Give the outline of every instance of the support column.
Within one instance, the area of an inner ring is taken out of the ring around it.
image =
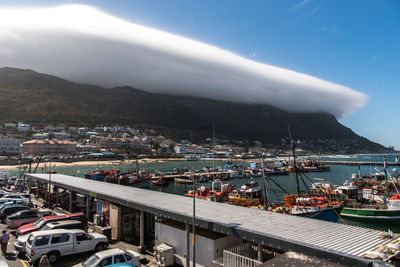
[[[58,186],[53,189],[55,189],[56,199],[56,207],[60,206],[59,205],[59,187]]]
[[[69,194],[69,212],[72,212],[72,195],[73,193],[70,189]]]
[[[89,222],[89,211],[90,213],[89,206],[89,201],[90,197],[88,196],[84,197],[86,198],[86,217]]]
[[[144,211],[140,211],[140,243],[139,243],[141,251],[144,247],[144,226],[145,228],[144,221]]]
[[[48,200],[48,196],[49,184],[45,183],[42,184],[44,185],[42,189],[46,192],[43,193],[45,193],[44,196],[44,201],[47,202]]]
[[[31,177],[28,177],[28,193],[31,194]]]
[[[264,262],[263,247],[261,243],[258,243],[258,261],[260,262]]]
[[[190,226],[187,222],[185,225],[186,233],[186,267],[190,267]]]

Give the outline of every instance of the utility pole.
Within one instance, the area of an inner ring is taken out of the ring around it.
[[[191,266],[195,267],[196,265],[196,261],[195,244],[195,232],[196,234],[195,227],[195,197],[196,193],[195,186],[195,177],[193,174],[193,213],[192,230],[192,263],[193,265]]]

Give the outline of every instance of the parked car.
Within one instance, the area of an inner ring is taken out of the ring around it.
[[[20,200],[16,200],[10,199],[9,201],[4,203],[0,204],[0,211],[4,209],[6,207],[18,205],[25,205],[26,207],[26,203],[24,201]]]
[[[13,214],[9,215],[6,221],[8,226],[10,229],[14,229],[26,224],[31,223],[44,216],[51,216],[56,214],[51,210],[49,209],[30,209],[28,210],[22,210]]]
[[[84,230],[85,228],[83,225],[81,221],[73,220],[66,220],[62,221],[49,223],[40,229],[38,232],[43,231],[60,229],[64,229],[68,230],[71,229],[75,229]],[[25,249],[26,243],[29,237],[29,233],[18,237],[16,242],[14,243],[14,247],[16,251],[21,252],[25,252]]]
[[[33,223],[27,224],[20,227],[18,229],[16,232],[17,236],[21,235],[25,235],[32,232],[36,231],[44,227],[48,223],[56,221],[71,220],[80,220],[85,227],[87,226],[87,220],[85,214],[81,213],[71,213],[73,214],[69,214],[54,216],[48,216],[41,218],[37,220]]]
[[[139,254],[133,251],[129,250],[125,251],[118,248],[113,248],[115,249],[110,249],[95,253],[90,257],[82,263],[74,265],[73,267],[97,267],[114,266],[115,264],[124,263],[131,264],[127,266],[141,266],[140,261],[139,263],[140,258]],[[127,265],[122,265],[125,266]]]
[[[0,219],[4,220],[7,219],[8,216],[19,211],[28,209],[30,208],[25,205],[16,205],[12,206],[6,207],[0,211]]]
[[[18,201],[23,201],[21,200],[20,200],[12,198],[2,197],[4,198],[0,198],[0,204],[3,204],[7,202]]]
[[[10,178],[9,178],[7,182],[8,182],[8,185],[15,185],[15,181],[16,183],[17,178],[18,177],[14,176]]]
[[[55,230],[39,231],[30,234],[25,247],[26,254],[32,263],[37,264],[40,258],[42,253],[47,255],[51,264],[54,264],[58,259],[60,257],[67,255],[82,253],[94,250],[99,251],[104,250],[108,245],[108,241],[107,237],[101,234],[95,233],[90,234],[86,233],[82,230],[72,230],[59,229]]]
[[[8,194],[7,196],[6,194],[6,198],[18,199],[22,200],[27,203],[30,201],[30,195],[28,194]]]

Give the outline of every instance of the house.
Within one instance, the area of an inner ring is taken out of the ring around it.
[[[18,122],[18,124],[17,128],[19,132],[26,132],[30,130],[30,126],[29,124],[25,124],[21,122]]]

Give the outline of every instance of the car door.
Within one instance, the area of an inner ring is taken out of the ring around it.
[[[75,248],[74,250],[76,253],[85,252],[93,249],[91,245],[92,242],[91,237],[84,233],[78,233],[76,234],[75,235]]]
[[[71,235],[67,233],[62,233],[60,234],[54,234],[51,239],[50,243],[52,247],[52,249],[55,249],[59,251],[61,256],[71,254],[74,252],[72,238],[71,240]]]

